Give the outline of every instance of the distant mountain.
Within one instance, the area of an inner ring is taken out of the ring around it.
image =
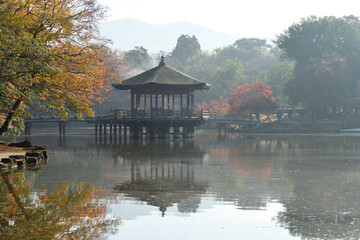
[[[108,22],[103,22],[100,27],[101,34],[113,41],[113,47],[126,51],[132,49],[136,46],[142,46],[147,49],[151,53],[157,53],[162,50],[166,52],[171,52],[175,47],[178,39],[182,34],[186,34],[190,36],[195,35],[199,42],[202,50],[211,50],[231,44],[233,44],[238,38],[229,34],[216,32],[204,27],[188,22],[177,22],[166,24],[151,24],[141,21],[127,18]]]

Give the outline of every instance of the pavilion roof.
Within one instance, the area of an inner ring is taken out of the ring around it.
[[[162,60],[158,66],[125,80],[120,84],[112,84],[116,88],[122,90],[134,89],[140,87],[150,87],[156,85],[156,86],[171,87],[190,87],[195,90],[209,89],[209,85],[196,79],[191,77],[176,70],[166,65],[162,57]]]

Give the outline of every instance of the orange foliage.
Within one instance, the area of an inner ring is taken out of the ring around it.
[[[14,103],[19,100],[23,103],[32,104],[34,100],[39,99],[50,108],[58,110],[61,117],[66,119],[68,114],[72,112],[82,115],[93,115],[91,107],[94,101],[102,101],[112,82],[120,82],[121,78],[123,62],[121,54],[113,52],[106,46],[108,40],[101,38],[98,33],[97,26],[98,21],[104,18],[105,9],[89,0],[4,0],[0,5],[0,21],[2,35],[0,53],[0,78],[4,80],[0,85],[0,89],[4,90],[1,94],[6,97],[0,105],[0,123],[4,121],[5,116],[9,117],[11,111],[20,117],[23,113],[13,109]]]

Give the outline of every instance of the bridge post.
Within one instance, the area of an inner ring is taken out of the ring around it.
[[[98,134],[98,123],[95,123],[95,136],[99,135]]]
[[[184,137],[189,138],[195,137],[194,136],[194,126],[187,126],[183,128],[184,130]]]
[[[123,131],[124,139],[128,138],[127,137],[127,126],[128,125],[124,124],[124,133]]]
[[[104,128],[104,135],[106,138],[107,132],[107,124],[105,123],[103,124]]]
[[[165,126],[160,126],[160,137],[163,138],[170,138],[170,126],[167,124],[163,125]]]
[[[26,140],[28,140],[31,133],[31,123],[25,123],[25,136]]]
[[[143,138],[143,134],[144,130],[143,132],[144,127],[143,126],[139,126],[141,127],[138,127],[138,138],[142,139]]]
[[[173,125],[173,137],[175,138],[179,138],[180,137],[179,126],[177,125]]]
[[[102,126],[103,128],[101,121],[99,124],[99,132],[100,138],[102,135]]]
[[[119,127],[118,132],[119,132],[119,136],[121,136],[122,132],[122,125],[123,124],[119,123]]]
[[[152,134],[151,127],[150,126],[146,126],[146,138],[152,138]]]
[[[64,121],[60,121],[59,123],[58,121],[59,130],[59,134],[60,136],[65,135],[65,122]]]
[[[130,138],[137,138],[138,136],[138,127],[136,126],[132,126],[134,125],[130,126]]]
[[[152,126],[151,129],[151,137],[154,138],[159,138],[160,136],[160,129],[159,127],[155,125],[156,126]]]

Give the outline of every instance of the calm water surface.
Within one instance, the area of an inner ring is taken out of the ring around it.
[[[220,135],[216,133],[198,132],[193,140],[129,141],[109,140],[96,141],[93,135],[67,135],[64,140],[56,136],[35,135],[31,137],[33,144],[47,146],[50,157],[46,165],[31,169],[8,172],[2,172],[0,182],[0,239],[13,238],[34,239],[46,233],[57,238],[65,238],[72,234],[77,238],[136,239],[360,239],[360,136],[350,135]]]

